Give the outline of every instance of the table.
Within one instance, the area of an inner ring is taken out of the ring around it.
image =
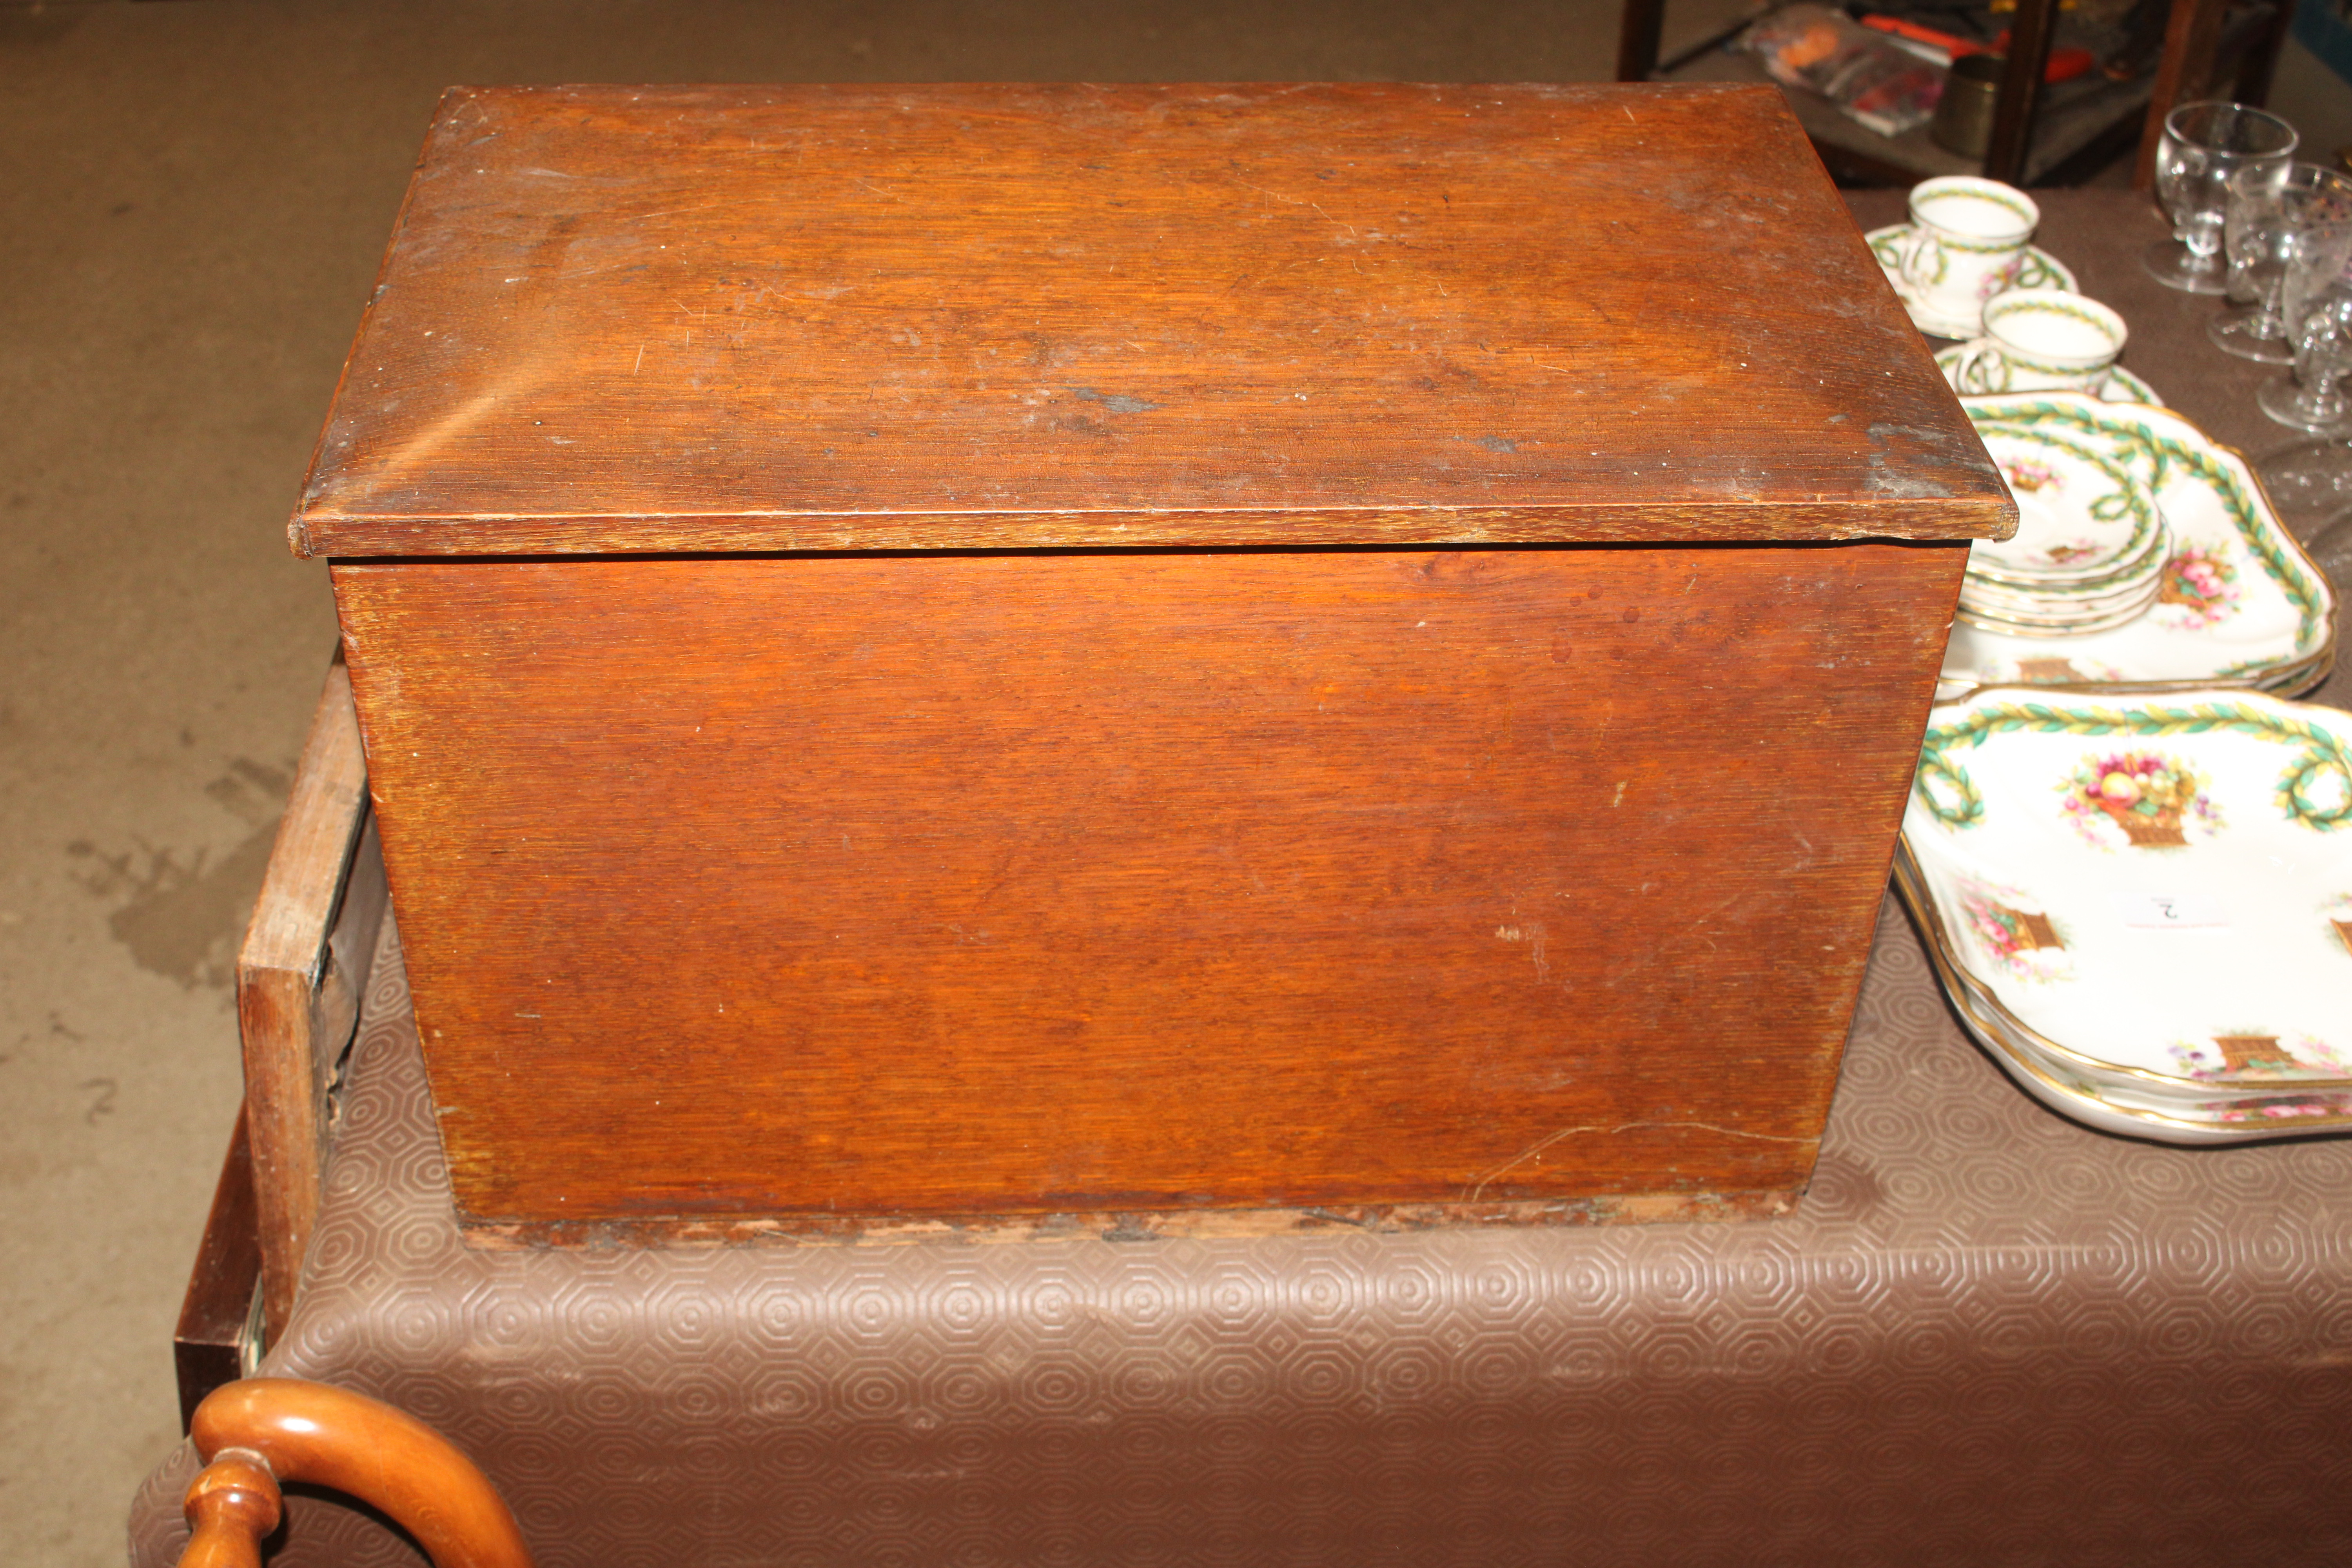
[[[394,931],[378,959],[303,1297],[266,1371],[337,1383],[394,1401],[449,1433],[502,1487],[543,1563],[1639,1563],[2321,1564],[2352,1557],[2352,1142],[2200,1151],[2143,1145],[2083,1130],[2029,1101],[1960,1033],[1893,904],[1879,931],[1813,1187],[1791,1217],[1736,1223],[1373,1234],[1340,1226],[1258,1238],[1121,1240],[1115,1232],[1035,1242],[502,1251],[468,1249],[453,1222]],[[2204,346],[2203,302],[2137,280],[2137,251],[2161,230],[2138,197],[2087,191],[2046,196],[2042,242],[2134,325],[2127,363],[2220,437],[2256,451],[2276,441],[2250,399],[2264,374]],[[379,1525],[330,1500],[298,1499],[280,1565],[417,1562]],[[133,1563],[170,1562],[190,1456],[160,1468],[132,1510]],[[1899,193],[1853,199],[1865,227],[1899,216]]]

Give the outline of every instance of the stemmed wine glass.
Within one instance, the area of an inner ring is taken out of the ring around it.
[[[2229,179],[2247,167],[2286,163],[2297,142],[2296,132],[2285,121],[2260,110],[2228,101],[2202,101],[2179,106],[2167,117],[2155,164],[2158,193],[2175,226],[2175,239],[2158,242],[2143,254],[2143,267],[2162,284],[2191,292],[2219,294],[2226,291],[2225,269],[2221,260]]]
[[[2307,226],[2352,222],[2352,177],[2313,163],[2267,164],[2240,170],[2229,182],[2225,232],[2230,297],[2252,302],[2252,310],[2221,313],[2208,321],[2208,334],[2218,346],[2237,356],[2271,363],[2291,363],[2294,358],[2281,307],[2281,295],[2293,237]]]
[[[2291,239],[2282,291],[2283,312],[2293,353],[2294,377],[2264,385],[2257,399],[2265,413],[2279,422],[2316,434],[2332,435],[2352,428],[2352,403],[2336,387],[2337,379],[2352,366],[2352,280],[2346,272],[2352,261],[2352,225],[2322,225],[2302,230]]]
[[[2291,239],[2282,291],[2283,312],[2294,357],[2294,378],[2265,384],[2257,399],[2265,413],[2281,423],[2326,437],[2352,429],[2352,402],[2336,388],[2336,381],[2352,364],[2352,222],[2305,227]],[[2301,538],[2352,501],[2352,443],[2326,439],[2294,444],[2257,459],[2255,470],[2290,531]]]

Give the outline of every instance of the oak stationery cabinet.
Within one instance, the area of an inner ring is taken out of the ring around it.
[[[297,550],[330,558],[435,1107],[463,1216],[510,1238],[1087,1226],[1118,1229],[1654,1217],[1777,1207],[1808,1179],[1969,540],[2011,526],[2003,488],[1776,92],[1769,89],[1361,86],[456,89],[436,117],[292,526]]]

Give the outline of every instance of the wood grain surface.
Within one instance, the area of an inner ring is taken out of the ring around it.
[[[173,1356],[184,1431],[201,1400],[216,1388],[243,1375],[247,1349],[256,1351],[253,1316],[263,1268],[247,1109],[240,1107],[173,1332]]]
[[[549,1222],[678,1215],[937,1215],[1560,1200],[1617,1194],[1787,1193],[1810,1172],[1966,551],[1956,544],[1811,546],[338,563],[334,573],[390,874],[458,1204],[475,1220]]]
[[[189,1489],[187,1509],[194,1523],[200,1510],[224,1515],[215,1535],[258,1538],[276,1524],[278,1484],[308,1484],[341,1491],[381,1511],[400,1527],[436,1568],[531,1568],[532,1556],[500,1494],[467,1456],[430,1426],[390,1405],[337,1387],[289,1378],[253,1378],[228,1384],[203,1401],[191,1425],[191,1438],[208,1467]],[[207,1561],[206,1568],[252,1564],[257,1558],[226,1554]]]
[[[179,1559],[177,1568],[261,1568],[261,1542],[277,1530],[283,1518],[283,1499],[277,1479],[258,1454],[234,1448],[220,1452],[193,1481],[184,1500],[184,1513],[191,1528],[187,1547]]]
[[[1168,545],[1467,543],[1994,535],[2012,526],[2005,491],[1776,90],[1762,87],[1308,85],[455,89],[443,101],[292,525],[298,551],[337,556]]]
[[[339,656],[329,671],[237,961],[236,1000],[246,1091],[245,1117],[258,1224],[266,1334],[274,1339],[289,1313],[317,1210],[328,1137],[329,1096],[339,1062],[352,1036],[387,893],[371,823],[365,761],[350,679]]]

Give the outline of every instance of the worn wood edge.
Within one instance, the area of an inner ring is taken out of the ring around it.
[[[297,768],[295,781],[276,836],[262,888],[238,953],[239,972],[270,970],[317,978],[323,960],[331,924],[341,898],[343,876],[363,826],[366,772],[358,719],[347,667],[339,652],[331,667]]]
[[[240,1376],[262,1265],[247,1110],[240,1105],[175,1326],[173,1342],[183,1431],[186,1431],[196,1406],[212,1390]]]
[[[814,1214],[727,1219],[663,1217],[584,1222],[484,1222],[459,1216],[462,1237],[469,1248],[485,1251],[821,1245],[1007,1244],[1091,1239],[1115,1242],[1244,1238],[1349,1231],[1385,1234],[1472,1227],[1542,1228],[1635,1224],[1731,1222],[1769,1218],[1794,1212],[1803,1187],[1727,1193],[1636,1194],[1507,1202],[1175,1211],[1164,1210],[908,1218]]]
[[[366,810],[360,836],[345,866],[341,899],[329,931],[310,1020],[315,1097],[323,1104],[337,1076],[337,1068],[355,1034],[375,958],[377,941],[390,897],[374,813]]]
[[[296,552],[308,557],[780,552],[1250,546],[1297,548],[1430,545],[1847,542],[1877,539],[1936,542],[2011,537],[2018,512],[2007,495],[1979,494],[1871,502],[1771,502],[1727,495],[1721,504],[1646,503],[1536,509],[1329,509],[1180,511],[799,513],[751,511],[686,516],[612,514],[466,516],[384,516],[324,511],[299,515],[292,529]]]
[[[1895,794],[1887,804],[1886,815],[1877,826],[1881,852],[1877,885],[1881,890],[1879,909],[1870,915],[1870,935],[1865,939],[1852,984],[1843,988],[1843,1003],[1835,1021],[1834,1046],[1826,1061],[1830,1098],[1822,1112],[1825,1121],[1842,1079],[1869,971],[1876,928],[1885,892],[1895,869],[1903,824],[1912,793],[1907,788]],[[1967,557],[1963,554],[1952,563],[1948,595],[1937,597],[1945,629],[1926,679],[1915,695],[1910,731],[1924,735],[1937,704],[1936,693],[1942,681],[1940,672],[1957,616],[1958,595],[1966,575]]]
[[[275,970],[240,977],[237,1004],[240,1034],[245,1040],[247,1103],[253,1119],[251,1140],[267,1332],[273,1338],[281,1332],[290,1310],[304,1250],[315,1221],[323,1165],[319,1148],[320,1120],[311,1094],[310,1033],[311,993],[301,977]]]
[[[361,359],[361,349],[372,327],[376,308],[387,290],[390,274],[409,219],[416,193],[441,123],[457,105],[469,100],[481,89],[454,87],[445,89],[436,105],[426,136],[417,151],[384,250],[327,405],[330,415],[318,435],[297,496],[309,497],[317,485],[334,428],[332,411],[342,405],[350,381]],[[299,500],[296,516],[289,524],[289,546],[296,556],[308,557]]]
[[[1553,81],[1518,79],[1457,81],[1420,79],[1184,79],[1123,81],[1051,79],[1012,82],[937,81],[886,82],[844,81],[669,81],[648,83],[479,83],[447,87],[433,119],[436,127],[452,105],[488,100],[557,99],[581,102],[614,98],[646,102],[699,102],[716,96],[761,95],[772,102],[833,100],[858,101],[914,96],[945,97],[983,89],[1010,89],[1044,94],[1085,92],[1166,98],[1207,93],[1226,97],[1277,99],[1308,89],[1374,96],[1405,93],[1471,95],[1508,90],[1556,99],[1604,98],[1626,86],[1642,86],[1657,97],[1691,98],[1778,95],[1780,89],[1768,82],[1725,81],[1625,83],[1610,80]]]
[[[266,1332],[274,1339],[287,1321],[317,1209],[324,1159],[326,1086],[335,1053],[356,1023],[360,991],[333,979],[331,942],[369,817],[364,761],[348,671],[339,654],[329,670],[237,963],[236,991],[262,1274]]]

